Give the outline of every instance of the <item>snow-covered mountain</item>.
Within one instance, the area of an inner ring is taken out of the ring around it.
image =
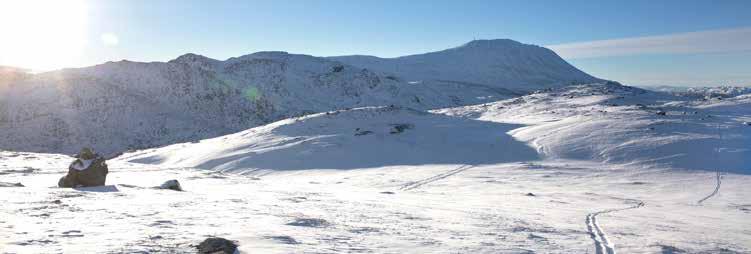
[[[5,85],[0,87],[0,149],[42,152],[74,152],[82,146],[93,146],[105,154],[220,136],[281,119],[318,112],[355,107],[394,105],[418,109],[429,109],[482,103],[516,96],[520,87],[528,89],[596,80],[567,64],[548,49],[503,40],[499,41],[475,41],[461,47],[431,54],[404,57],[414,70],[403,69],[397,74],[374,72],[370,65],[354,62],[349,58],[325,58],[276,52],[261,52],[221,61],[193,54],[187,54],[168,62],[111,62],[86,68],[68,69],[31,75],[2,74]],[[402,62],[393,62],[394,67],[402,68]],[[434,79],[423,78],[434,73]],[[378,64],[384,69],[389,63]],[[473,77],[465,80],[456,76]]]
[[[495,40],[475,40],[458,47],[436,52],[392,58],[381,58],[370,56],[342,56],[329,58],[345,63],[366,68],[415,82],[436,81],[455,83],[463,83],[502,88],[525,92],[575,83],[591,83],[603,81],[583,72],[574,67],[561,58],[553,51],[543,47],[525,44],[506,39]]]

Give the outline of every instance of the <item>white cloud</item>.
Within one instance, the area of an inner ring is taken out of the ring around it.
[[[115,46],[119,44],[119,40],[118,36],[112,33],[105,33],[100,36],[102,43],[103,43],[108,46]]]
[[[554,51],[562,57],[567,59],[584,58],[648,54],[679,54],[702,53],[734,52],[741,51],[751,51],[751,27],[744,28],[721,30],[714,30],[653,36],[627,38],[573,43],[553,45],[546,46]]]

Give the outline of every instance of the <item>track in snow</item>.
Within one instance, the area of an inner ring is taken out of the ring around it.
[[[401,186],[398,190],[406,191],[415,189],[427,184],[446,178],[459,173],[475,166],[471,165],[463,165],[452,170],[427,178],[418,181],[410,182]]]
[[[713,197],[719,192],[721,185],[721,177],[722,175],[718,167],[716,174],[716,184],[715,188],[712,193],[703,198],[698,201],[697,202],[698,205],[702,205],[703,202]],[[722,142],[723,138],[721,130],[720,124],[718,123],[716,128],[719,142]],[[715,161],[720,162],[719,154],[721,151],[720,146],[721,148],[720,144],[718,144],[714,154],[715,156]]]
[[[597,215],[639,208],[645,206],[644,202],[634,200],[637,204],[633,206],[624,208],[616,209],[610,209],[588,214],[586,220],[587,228],[591,238],[595,241],[595,254],[615,254],[614,244],[609,241],[606,233],[602,229],[597,222]]]
[[[719,191],[721,186],[721,182],[722,174],[718,171],[716,174],[716,186],[713,192],[711,193],[707,196],[699,200],[697,203],[700,205],[705,201],[715,196]]]

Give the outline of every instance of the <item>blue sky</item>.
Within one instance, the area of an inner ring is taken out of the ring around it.
[[[278,0],[274,1],[122,0],[101,1],[73,0],[81,3],[76,7],[56,6],[57,10],[86,18],[81,23],[61,24],[55,20],[68,20],[64,13],[56,19],[26,15],[18,17],[44,21],[57,26],[56,31],[83,25],[81,45],[76,41],[65,45],[79,49],[80,53],[61,56],[66,61],[43,61],[46,66],[30,60],[24,67],[43,69],[92,65],[111,60],[166,61],[188,52],[196,53],[220,59],[266,50],[278,50],[322,56],[362,54],[390,57],[439,50],[457,46],[474,39],[510,38],[521,42],[551,47],[576,66],[598,77],[617,80],[630,85],[711,85],[718,84],[751,85],[751,19],[751,1],[634,1],[460,1],[420,0],[402,1]],[[12,57],[3,58],[0,53],[0,65],[13,65]],[[38,3],[34,11],[49,5],[49,1],[29,0]],[[77,52],[72,50],[54,50],[55,46],[49,46],[50,51]],[[11,4],[15,1],[30,2],[22,0],[10,0],[1,4]],[[0,44],[8,52],[12,47]],[[656,40],[663,46],[654,47]]]

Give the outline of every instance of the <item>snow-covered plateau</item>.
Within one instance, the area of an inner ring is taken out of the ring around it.
[[[751,253],[751,197],[747,192],[751,177],[751,95],[721,98],[700,99],[638,89],[609,82],[550,87],[522,96],[465,106],[421,107],[399,104],[341,108],[282,119],[228,135],[125,153],[109,161],[110,173],[105,187],[66,189],[54,187],[72,160],[68,155],[5,151],[0,155],[0,253],[191,253],[200,241],[213,235],[237,241],[242,253]],[[153,188],[172,178],[181,182],[184,192]]]

